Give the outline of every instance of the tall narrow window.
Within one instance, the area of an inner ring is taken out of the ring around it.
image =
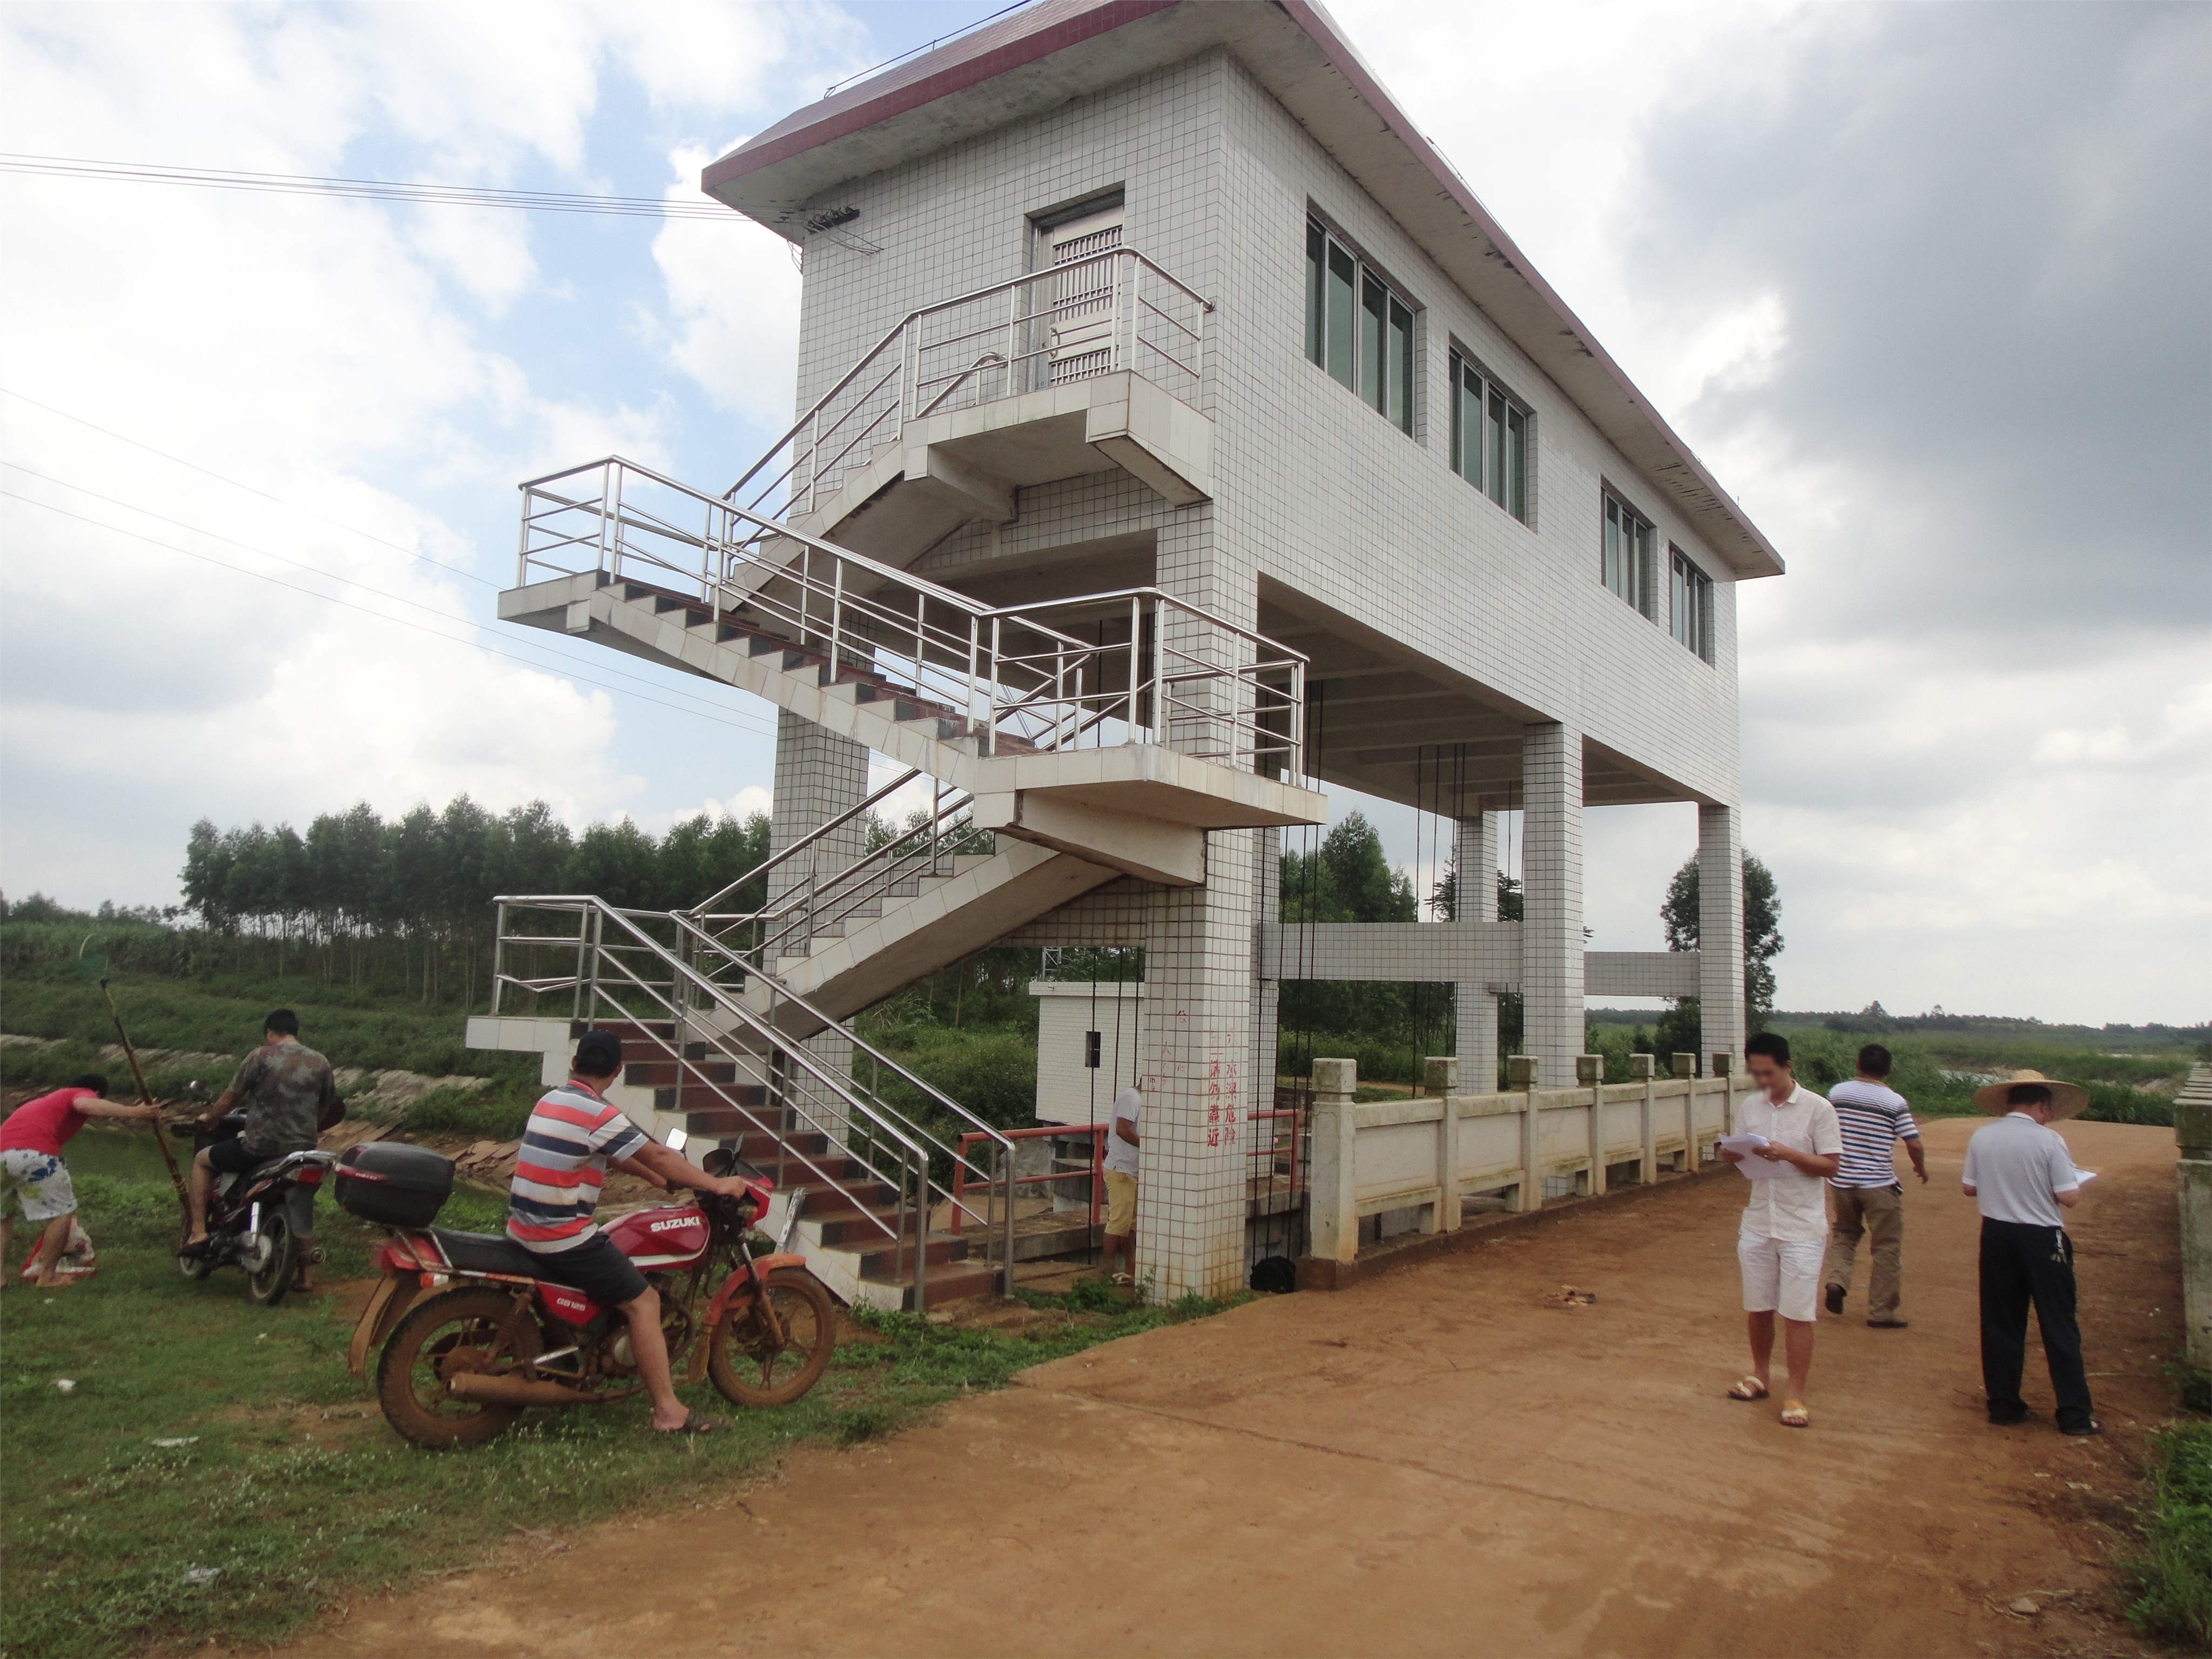
[[[1670,617],[1672,637],[1710,664],[1715,660],[1713,634],[1713,592],[1711,580],[1679,548],[1671,548]]]
[[[1097,1070],[1102,1066],[1102,1033],[1097,1030],[1085,1032],[1085,1067]]]
[[[1653,565],[1653,531],[1650,523],[1609,491],[1604,492],[1601,562],[1601,579],[1606,587],[1648,617],[1656,621],[1656,597]]]
[[[1308,221],[1306,355],[1314,362],[1408,434],[1413,431],[1414,387],[1417,382],[1413,307],[1317,222]]]
[[[1474,362],[1455,352],[1451,356],[1452,406],[1452,464],[1455,471],[1524,523],[1529,519],[1527,474],[1530,421],[1528,412],[1510,393],[1488,379]]]

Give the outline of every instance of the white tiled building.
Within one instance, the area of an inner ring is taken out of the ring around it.
[[[1462,1076],[1485,1076],[1494,1060],[1494,993],[1518,988],[1544,1084],[1571,1083],[1587,994],[1702,994],[1708,1054],[1741,1045],[1735,581],[1780,573],[1778,556],[1379,85],[1326,13],[1297,0],[1046,0],[793,113],[706,169],[706,191],[804,249],[798,431],[785,459],[742,485],[787,484],[793,526],[993,607],[1152,587],[1303,654],[1304,776],[1417,805],[1457,821],[1463,866],[1495,868],[1498,812],[1524,810],[1525,921],[1472,914],[1418,940],[1273,927],[1279,827],[1320,816],[1294,789],[1210,819],[1129,782],[1115,811],[1203,827],[1203,842],[1087,830],[1010,793],[976,822],[1108,867],[1000,937],[1032,944],[1145,947],[1141,1069],[1149,1088],[1139,1245],[1160,1295],[1225,1291],[1242,1281],[1247,1107],[1269,1103],[1277,977],[1424,977],[1460,981]],[[1699,959],[1584,956],[1582,927],[1582,815],[1589,807],[1665,800],[1698,804],[1706,951]],[[775,780],[780,846],[860,795],[867,743],[785,704]],[[1132,679],[1196,626],[1180,612],[1140,622],[1117,599],[1058,622],[1071,635],[1127,641]],[[1054,811],[1079,814],[1107,800],[1070,786]],[[1206,741],[1177,726],[1165,745],[1196,754]]]

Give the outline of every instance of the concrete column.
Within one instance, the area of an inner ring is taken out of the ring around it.
[[[1708,1070],[1716,1052],[1735,1056],[1739,1065],[1747,1037],[1744,994],[1742,878],[1740,808],[1723,805],[1700,805],[1698,842],[1701,1053]]]
[[[1141,1048],[1147,1115],[1138,1213],[1138,1274],[1158,1301],[1188,1295],[1225,1296],[1243,1288],[1252,1126],[1243,1121],[1256,1096],[1272,1103],[1272,1069],[1255,1079],[1254,924],[1261,915],[1259,833],[1249,829],[1208,832],[1203,886],[1162,889],[1148,898]],[[1249,552],[1222,537],[1209,507],[1182,512],[1158,535],[1156,580],[1162,590],[1244,627],[1257,621],[1257,573]],[[1170,748],[1201,751],[1218,748],[1229,733],[1200,712],[1248,701],[1237,681],[1187,682],[1182,708],[1163,735]],[[1159,648],[1225,667],[1249,646],[1182,613],[1163,613]]]
[[[1484,981],[1468,981],[1455,987],[1455,1052],[1460,1060],[1459,1085],[1463,1092],[1486,1094],[1498,1091],[1498,997]],[[1496,921],[1498,815],[1486,811],[1457,822],[1455,849],[1457,921]]]
[[[1313,1062],[1314,1104],[1312,1132],[1314,1137],[1309,1190],[1311,1234],[1310,1254],[1323,1260],[1351,1262],[1357,1258],[1359,1230],[1356,1199],[1355,1060],[1316,1059]]]
[[[785,710],[779,710],[771,815],[770,853],[781,853],[819,825],[866,799],[869,755],[866,746]],[[812,850],[770,872],[769,895],[771,902],[805,885],[810,872],[826,880],[861,856],[866,846],[865,826],[857,821],[827,837]],[[810,1079],[794,1073],[792,1094],[815,1121],[833,1135],[843,1132],[842,1106]],[[851,1075],[853,1048],[850,1040],[833,1030],[806,1041],[805,1048],[826,1070],[841,1078]]]
[[[867,793],[868,751],[866,746],[785,710],[778,711],[769,852],[778,854],[830,818],[857,804]],[[865,829],[857,823],[826,838],[817,854],[803,855],[770,874],[769,896],[772,902],[805,883],[810,867],[826,878],[859,858],[866,846]]]
[[[1585,1034],[1582,863],[1583,768],[1581,733],[1559,723],[1525,726],[1522,744],[1524,833],[1522,965],[1525,1052],[1537,1060],[1540,1087],[1571,1087]]]

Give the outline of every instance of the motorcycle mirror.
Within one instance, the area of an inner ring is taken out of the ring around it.
[[[670,1151],[681,1153],[688,1142],[688,1135],[681,1127],[670,1129],[664,1143]]]
[[[705,1172],[719,1178],[730,1175],[736,1161],[733,1154],[726,1148],[717,1147],[707,1153],[702,1162],[702,1166]]]

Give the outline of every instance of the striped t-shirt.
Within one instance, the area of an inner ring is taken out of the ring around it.
[[[1835,1085],[1827,1094],[1838,1116],[1843,1143],[1840,1168],[1830,1184],[1843,1188],[1887,1188],[1898,1183],[1892,1151],[1896,1139],[1917,1139],[1919,1133],[1905,1098],[1882,1085],[1856,1079]]]
[[[599,1235],[592,1218],[609,1161],[627,1158],[647,1145],[647,1139],[625,1115],[580,1081],[574,1079],[548,1092],[534,1109],[523,1139],[511,1185],[508,1235],[526,1248],[545,1253],[574,1249]]]

